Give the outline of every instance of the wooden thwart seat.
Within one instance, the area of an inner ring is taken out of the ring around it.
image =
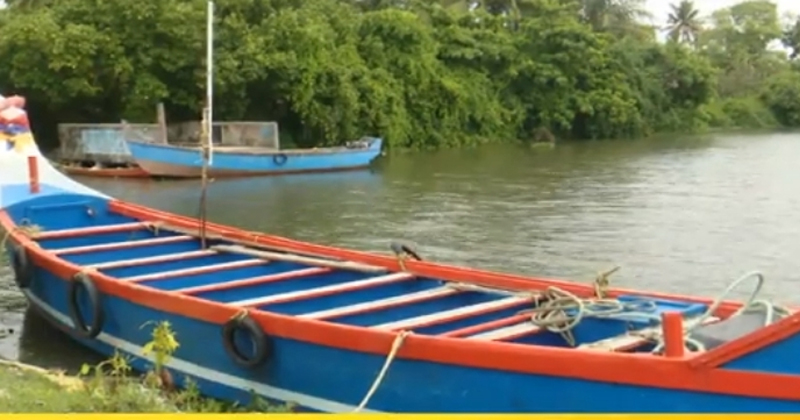
[[[118,268],[138,266],[159,263],[202,257],[216,254],[216,251],[210,250],[200,250],[196,251],[192,251],[139,258],[106,262],[92,265],[89,265],[88,268],[99,270],[104,270]]]
[[[243,300],[229,303],[233,305],[249,307],[295,301],[351,291],[412,279],[415,275],[404,272],[400,272],[381,276],[355,281],[304,290],[295,291]]]
[[[358,303],[340,307],[299,315],[300,318],[313,319],[327,319],[360,313],[365,313],[377,310],[400,306],[439,298],[459,293],[459,291],[450,287],[439,287],[431,289],[372,301]]]
[[[322,267],[307,268],[255,277],[245,279],[228,281],[220,283],[216,283],[179,289],[173,291],[185,294],[193,294],[230,289],[269,283],[279,281],[295,279],[302,277],[330,272],[331,269]]]
[[[534,296],[515,296],[471,305],[467,306],[415,317],[373,326],[372,328],[391,330],[398,330],[415,328],[428,326],[465,318],[472,316],[510,308],[520,304],[533,301]]]
[[[108,225],[92,226],[87,227],[45,231],[32,235],[33,238],[38,240],[64,238],[88,235],[132,231],[146,228],[149,224],[145,222],[132,222],[130,223],[125,223]]]
[[[384,267],[375,266],[348,261],[339,261],[289,254],[259,250],[237,245],[218,245],[210,248],[218,251],[241,254],[270,260],[292,262],[317,266],[357,271],[373,273],[387,271]]]
[[[121,280],[128,282],[139,282],[155,280],[161,280],[178,277],[210,273],[231,269],[250,267],[265,264],[268,262],[261,259],[250,259],[246,260],[207,265],[161,272],[151,273],[137,276],[122,278]]]
[[[57,255],[66,255],[93,252],[125,249],[146,246],[167,244],[195,240],[193,236],[181,235],[179,236],[169,236],[127,241],[80,246],[47,250]]]
[[[517,314],[511,316],[483,323],[445,332],[437,335],[444,337],[466,337],[476,335],[483,332],[508,326],[522,322],[531,318],[531,314]]]
[[[584,350],[603,351],[611,352],[618,351],[625,351],[633,349],[647,343],[649,338],[654,338],[661,334],[662,328],[661,325],[628,332],[628,333],[593,342],[580,345],[576,348]],[[713,317],[709,317],[702,323],[705,325],[719,321],[719,318]],[[694,322],[691,318],[683,322]]]
[[[540,331],[541,328],[529,321],[524,322],[509,326],[480,333],[466,337],[468,339],[493,341],[510,340]]]

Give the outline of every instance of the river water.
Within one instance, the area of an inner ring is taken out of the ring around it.
[[[626,287],[716,296],[735,278],[753,269],[764,273],[768,282],[762,296],[800,304],[800,134],[719,135],[687,138],[600,142],[560,145],[553,149],[509,146],[393,156],[381,160],[373,170],[345,173],[215,181],[209,188],[208,216],[213,221],[309,241],[386,253],[391,240],[402,239],[416,243],[423,258],[517,273],[591,281],[597,272],[618,265],[623,268],[612,277],[612,284]],[[70,368],[97,358],[71,343],[34,316],[25,316],[25,306],[4,268],[0,269],[0,324],[15,331],[0,340],[0,357],[17,358],[29,363]],[[87,184],[116,197],[165,210],[196,216],[199,210],[199,181],[147,181],[80,179]],[[750,291],[747,283],[733,296],[744,297]]]

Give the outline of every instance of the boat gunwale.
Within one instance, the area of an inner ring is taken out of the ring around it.
[[[462,338],[411,334],[397,354],[397,358],[470,367],[652,387],[776,399],[797,400],[800,377],[766,372],[723,369],[720,365],[773,344],[800,331],[800,311],[771,325],[703,353],[690,353],[679,359],[640,353],[597,352],[517,343],[468,340]],[[385,356],[396,336],[395,332],[304,318],[251,308],[250,314],[268,334],[288,339],[346,350]],[[88,273],[101,291],[151,309],[221,325],[240,312],[240,307],[128,282],[94,271]],[[407,261],[406,270],[419,276],[491,286],[500,286],[525,292],[553,284],[580,295],[591,295],[592,286],[566,281],[527,277],[422,261]],[[399,262],[393,257],[314,244],[208,223],[205,229],[232,242],[254,242],[264,246],[278,246],[289,251],[346,259],[362,263],[382,266],[393,272],[400,271]],[[32,261],[65,281],[71,281],[75,274],[86,271],[84,267],[62,259],[57,255],[39,247],[34,240],[18,230],[6,210],[0,210],[0,223],[15,241],[28,251]],[[109,212],[143,220],[156,219],[184,229],[198,228],[199,222],[194,219],[112,199],[107,201]],[[712,299],[655,292],[635,291],[612,287],[609,291],[611,297],[627,294],[709,304]],[[726,301],[720,307],[720,312],[729,314],[742,306],[740,302]]]

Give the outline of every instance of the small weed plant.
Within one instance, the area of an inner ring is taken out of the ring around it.
[[[223,402],[203,397],[197,384],[190,377],[183,378],[181,388],[177,387],[172,374],[168,368],[169,362],[180,345],[171,324],[166,321],[145,323],[142,328],[152,326],[151,341],[145,344],[142,355],[151,362],[152,367],[142,375],[135,375],[131,363],[133,359],[117,351],[112,357],[94,366],[86,364],[81,367],[80,375],[86,379],[84,390],[88,395],[89,399],[96,402],[94,409],[104,412],[198,412],[202,413],[217,412],[293,412],[295,407],[291,404],[279,405],[270,404],[253,393],[247,406]]]

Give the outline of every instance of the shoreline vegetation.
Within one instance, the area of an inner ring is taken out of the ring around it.
[[[130,366],[130,359],[118,353],[95,366],[84,365],[78,375],[69,375],[61,371],[49,370],[19,362],[0,359],[0,413],[16,413],[33,412],[37,413],[118,412],[164,413],[168,412],[219,413],[259,412],[266,413],[290,413],[295,409],[291,404],[279,405],[268,404],[254,395],[247,406],[239,406],[202,397],[199,388],[190,382],[180,390],[175,387],[172,373],[164,366],[179,345],[168,323],[162,322],[152,326],[152,341],[145,346],[144,356],[149,356],[153,362],[152,368],[143,374],[135,374]]]
[[[702,16],[691,0],[676,0],[663,26],[664,16],[649,16],[642,0],[320,0],[216,0],[216,31],[215,118],[220,121],[277,121],[283,145],[310,147],[338,144],[367,134],[384,137],[388,149],[423,150],[497,143],[645,137],[669,133],[698,133],[736,128],[765,129],[800,127],[800,64],[794,59],[800,48],[800,19],[779,13],[775,4],[766,0],[747,0]],[[46,149],[55,146],[57,123],[152,122],[154,105],[163,101],[171,121],[197,120],[203,103],[204,65],[204,0],[159,2],[62,0],[8,0],[0,13],[0,83],[7,93],[26,96],[35,131]]]

